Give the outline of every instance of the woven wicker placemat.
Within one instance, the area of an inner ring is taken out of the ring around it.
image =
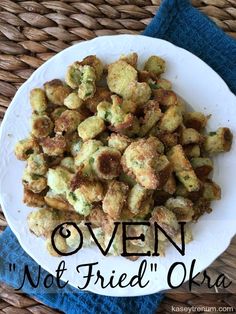
[[[161,0],[92,0],[88,1],[80,0],[47,1],[21,0],[12,1],[8,0],[0,0],[0,120],[4,115],[6,109],[19,86],[26,80],[37,67],[61,50],[77,42],[90,39],[97,36],[128,33],[133,34],[140,33],[150,21],[159,7]],[[212,306],[217,308],[210,313],[219,313],[219,307],[236,306],[236,276],[235,272],[236,262],[236,237],[226,252],[217,259],[207,271],[214,279],[222,272],[233,281],[232,285],[223,291],[219,290],[212,293],[204,286],[189,293],[187,285],[176,291],[169,291],[157,313],[173,313],[173,306],[177,307],[186,306]],[[192,0],[193,5],[206,14],[231,36],[236,38],[236,0]],[[0,283],[0,313],[9,314],[44,314],[59,313],[22,294],[16,293],[12,288]],[[7,223],[0,209],[0,231],[5,229]],[[178,313],[186,313],[186,309],[181,311],[179,307]],[[200,313],[207,313],[203,308]]]

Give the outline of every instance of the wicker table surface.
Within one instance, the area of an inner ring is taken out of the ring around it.
[[[51,0],[40,1],[28,0],[0,0],[0,120],[4,115],[5,111],[18,88],[31,74],[35,69],[58,52],[74,43],[93,38],[97,36],[128,33],[133,34],[140,33],[151,20],[160,4],[161,0],[65,0],[61,1]],[[217,308],[210,313],[219,313],[218,307],[236,307],[236,237],[226,252],[219,257],[206,271],[215,279],[222,272],[233,281],[230,287],[222,291],[218,289],[212,293],[204,286],[189,293],[186,285],[177,291],[169,291],[157,313],[173,313],[173,306],[212,306]],[[206,14],[220,27],[231,36],[236,38],[236,0],[192,0],[193,5]],[[9,314],[42,314],[59,313],[22,294],[17,293],[12,289],[0,283],[0,313]],[[0,209],[0,231],[4,230],[7,224],[3,214]],[[202,309],[201,313],[207,313]]]

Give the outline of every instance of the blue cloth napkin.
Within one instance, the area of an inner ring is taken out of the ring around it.
[[[195,54],[213,68],[224,80],[232,91],[232,92],[236,94],[236,41],[228,36],[220,29],[206,16],[202,14],[196,9],[192,7],[188,0],[164,0],[157,14],[142,34],[147,36],[160,38],[166,40]]]
[[[34,297],[45,304],[51,307],[59,310],[67,314],[144,314],[148,313],[152,314],[156,313],[157,308],[163,297],[163,294],[153,294],[148,296],[134,297],[108,297],[99,295],[84,291],[80,291],[68,285],[61,290],[55,284],[50,289],[45,289],[42,283],[36,288],[32,288],[26,280],[22,291]],[[24,251],[19,244],[15,236],[8,226],[5,231],[0,236],[0,281],[5,283],[15,288],[20,288],[22,281],[23,266],[28,265],[33,278],[35,281],[37,277],[32,275],[38,273],[38,264],[28,255]],[[41,273],[41,278],[45,278],[48,273],[43,269]],[[9,270],[9,264],[12,264],[12,268],[11,273]],[[16,270],[13,272],[13,264],[15,264]]]
[[[159,11],[143,34],[148,36],[161,38],[169,41],[192,52],[201,58],[220,74],[235,94],[236,92],[236,41],[230,38],[220,30],[206,17],[191,6],[187,0],[165,0],[162,4]],[[163,294],[156,294],[140,297],[126,297],[118,298],[101,296],[83,291],[81,292],[69,286],[64,289],[64,293],[53,290],[53,293],[45,293],[45,289],[41,285],[36,289],[32,289],[29,285],[25,285],[23,291],[28,294],[35,297],[46,305],[60,310],[68,314],[114,314],[138,314],[155,313],[163,297]],[[0,237],[0,280],[11,286],[16,287],[20,284],[19,272],[9,272],[9,263],[14,263],[17,265],[29,264],[31,270],[37,272],[38,266],[23,250],[20,246],[17,240],[9,228],[7,228]],[[47,274],[44,270],[43,277]]]

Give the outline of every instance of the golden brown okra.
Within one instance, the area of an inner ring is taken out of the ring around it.
[[[157,75],[159,75],[165,72],[166,66],[165,60],[157,56],[152,56],[150,57],[149,57],[144,66],[144,70],[151,72]]]
[[[168,157],[173,166],[175,172],[178,178],[184,185],[189,192],[194,191],[198,191],[200,188],[200,184],[198,179],[189,161],[186,157],[184,153],[183,149],[181,145],[175,145],[168,153]]]
[[[67,86],[60,80],[58,79],[54,79],[54,80],[47,82],[44,85],[45,91],[47,98],[52,104],[60,106],[64,105],[64,101],[67,96],[71,93],[71,89]]]
[[[229,128],[224,127],[220,127],[216,132],[210,132],[205,139],[204,146],[205,151],[209,154],[214,154],[222,152],[228,152],[231,148],[233,137],[233,136]]]
[[[53,123],[50,118],[46,115],[38,115],[34,114],[31,118],[31,132],[33,136],[40,139],[40,138],[47,137],[52,132],[53,128]]]
[[[47,100],[46,95],[44,90],[39,88],[35,88],[31,90],[30,95],[30,102],[33,113],[41,114],[45,113],[45,112],[47,108]]]
[[[170,106],[163,115],[160,121],[159,126],[160,130],[165,131],[171,133],[175,131],[182,123],[183,117],[182,119],[182,114],[178,106]]]
[[[32,154],[36,154],[40,153],[40,147],[37,141],[34,137],[30,137],[19,141],[16,143],[14,151],[17,158],[17,159],[22,160],[27,160],[30,156]]]
[[[83,141],[87,141],[87,140],[95,138],[97,135],[104,131],[106,127],[104,121],[100,117],[96,116],[93,116],[86,119],[78,125],[78,133],[80,137],[81,137]]]
[[[107,192],[103,200],[102,205],[103,211],[109,215],[112,219],[116,219],[120,218],[121,213],[122,209],[126,203],[128,189],[127,185],[121,182],[115,180],[109,183]]]

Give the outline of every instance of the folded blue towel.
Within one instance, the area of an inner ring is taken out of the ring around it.
[[[148,309],[148,313],[153,314],[155,313],[163,297],[163,294],[153,294],[148,296],[134,297],[108,297],[99,295],[84,291],[80,291],[68,285],[61,290],[55,284],[49,290],[44,288],[43,283],[33,290],[26,280],[23,289],[24,292],[34,297],[49,306],[60,310],[68,314],[146,314]],[[32,275],[38,273],[38,264],[28,255],[24,251],[20,246],[15,236],[9,227],[0,235],[0,281],[4,282],[12,287],[19,288],[22,282],[22,271],[17,271],[19,269],[23,270],[24,265],[28,265]],[[11,263],[16,265],[16,271],[10,271],[9,270],[9,264]],[[44,269],[41,274],[41,278],[45,278],[47,273]]]
[[[235,94],[236,92],[236,41],[228,37],[209,20],[190,5],[187,0],[165,0],[157,14],[143,34],[148,36],[161,38],[169,41],[190,51],[200,57],[219,73]],[[108,313],[121,314],[134,314],[155,313],[163,297],[163,294],[154,294],[149,296],[124,298],[108,297],[101,296],[87,292],[81,292],[69,286],[57,293],[56,286],[53,293],[45,293],[45,289],[41,285],[36,289],[32,289],[27,283],[23,289],[25,293],[35,297],[45,304],[69,314],[95,314],[99,313],[104,314]],[[31,270],[37,271],[38,266],[23,250],[20,246],[17,240],[8,227],[0,236],[0,280],[14,287],[18,287],[20,284],[19,272],[9,272],[9,263],[14,263],[18,265],[29,265]],[[43,275],[48,274],[44,270]]]
[[[221,30],[206,16],[202,14],[196,9],[191,6],[188,0],[165,0],[161,6],[157,14],[142,34],[147,36],[160,38],[166,40],[195,54],[213,68],[224,80],[230,88],[236,95],[236,40],[228,36]]]

